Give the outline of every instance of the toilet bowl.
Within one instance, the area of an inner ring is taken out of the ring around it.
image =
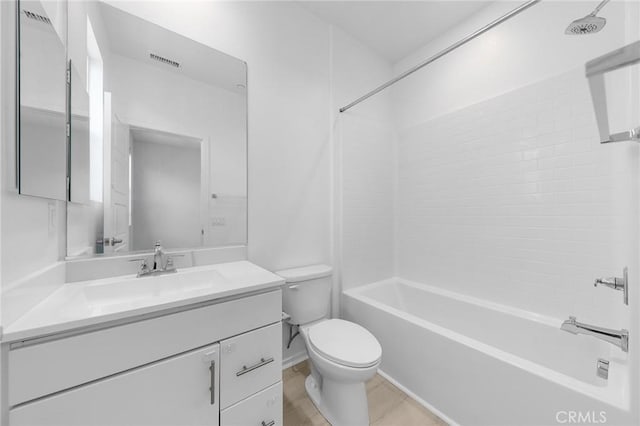
[[[363,426],[369,424],[368,408],[365,383],[375,375],[381,361],[382,349],[376,338],[365,328],[355,323],[339,319],[327,319],[331,292],[331,268],[325,265],[315,265],[276,272],[287,281],[283,289],[283,310],[291,316],[288,321],[291,326],[297,326],[304,341],[310,363],[311,374],[305,379],[305,388],[311,400],[323,416],[334,426]]]
[[[375,375],[381,360],[381,347],[373,335],[357,324],[337,319],[332,319],[319,322],[307,327],[301,327],[301,333],[304,339],[311,366],[311,374],[305,379],[305,388],[311,400],[324,417],[333,425],[369,425],[368,407],[365,383]]]

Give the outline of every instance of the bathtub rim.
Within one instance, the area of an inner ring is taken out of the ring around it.
[[[612,355],[609,360],[612,365],[607,386],[599,386],[585,382],[532,361],[526,359],[453,330],[447,328],[380,302],[366,295],[367,290],[387,285],[404,285],[454,299],[463,303],[468,303],[492,310],[498,311],[503,314],[515,316],[547,326],[558,329],[562,321],[555,318],[504,305],[494,302],[463,294],[458,293],[428,284],[419,283],[398,277],[387,279],[366,284],[342,291],[343,296],[349,297],[401,318],[414,324],[452,340],[549,381],[607,404],[618,409],[631,412],[631,405],[628,355],[623,359]]]

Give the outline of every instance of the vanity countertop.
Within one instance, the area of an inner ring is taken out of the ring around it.
[[[134,274],[104,279],[70,283],[64,285],[11,324],[5,327],[2,342],[8,342],[44,336],[144,315],[253,292],[277,288],[285,282],[282,278],[248,261],[226,263],[181,269],[176,273],[138,278]]]

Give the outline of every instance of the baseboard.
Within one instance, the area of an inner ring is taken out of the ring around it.
[[[287,358],[283,359],[282,365],[282,369],[284,370],[306,360],[308,357],[305,350],[305,352],[299,353]]]
[[[429,403],[421,398],[411,391],[404,386],[395,379],[383,371],[379,369],[377,373],[390,382],[401,390],[421,405],[430,411],[435,414],[451,426],[459,426],[458,424],[445,414]]]

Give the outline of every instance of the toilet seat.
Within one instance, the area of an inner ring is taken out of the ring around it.
[[[307,330],[309,342],[318,353],[329,360],[341,365],[358,368],[365,368],[374,365],[381,360],[382,348],[377,340],[369,331],[357,324],[339,319],[324,320],[312,326]]]

